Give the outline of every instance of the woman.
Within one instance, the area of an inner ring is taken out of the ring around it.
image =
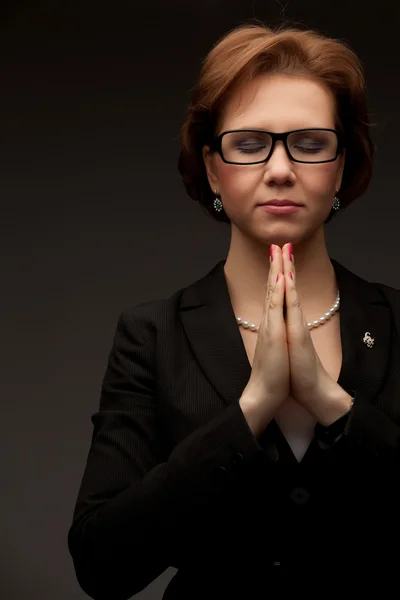
[[[400,291],[380,283],[367,282],[328,256],[323,225],[366,190],[371,178],[373,147],[370,138],[362,68],[356,55],[344,44],[311,31],[246,24],[225,35],[206,57],[183,130],[179,168],[188,194],[217,219],[231,224],[229,255],[202,278],[165,299],[143,303],[121,312],[102,386],[99,410],[93,416],[93,437],[68,539],[79,584],[95,600],[123,600],[141,591],[170,565],[178,569],[164,595],[164,599],[265,598],[290,590],[321,598],[328,592],[379,587],[381,594],[395,579],[398,550],[400,396]]]

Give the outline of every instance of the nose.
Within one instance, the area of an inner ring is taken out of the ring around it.
[[[290,158],[282,141],[280,140],[276,142],[273,152],[268,160],[265,164],[265,174],[268,179],[284,180],[293,178],[293,163]]]

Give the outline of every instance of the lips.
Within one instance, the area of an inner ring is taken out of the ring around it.
[[[299,204],[289,200],[280,200],[282,201],[276,200],[271,200],[271,201],[260,203],[260,205],[264,205],[283,206],[302,206]]]

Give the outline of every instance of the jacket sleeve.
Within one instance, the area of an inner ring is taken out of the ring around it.
[[[238,403],[231,404],[211,420],[193,432],[176,446],[166,461],[160,462],[157,414],[157,385],[155,368],[156,329],[139,305],[120,314],[101,389],[99,410],[92,417],[93,429],[92,438],[68,536],[68,545],[79,584],[88,595],[96,600],[121,600],[129,598],[143,589],[173,563],[174,548],[179,544],[179,532],[188,531],[224,489],[239,481],[249,466],[268,459],[250,429]]]
[[[367,469],[376,467],[384,470],[391,479],[400,481],[400,427],[384,413],[376,408],[366,397],[354,390],[347,390],[354,398],[354,403],[351,410],[343,421],[341,435],[335,440],[330,431],[334,425],[327,427],[316,426],[316,436],[320,446],[330,451],[337,459],[345,461],[351,469],[352,462]]]

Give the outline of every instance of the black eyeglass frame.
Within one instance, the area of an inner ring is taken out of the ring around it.
[[[218,152],[224,162],[228,164],[245,165],[260,164],[268,161],[274,150],[276,141],[281,140],[285,147],[287,154],[292,161],[300,163],[311,164],[317,164],[331,162],[335,161],[345,147],[344,141],[341,135],[336,129],[324,128],[303,128],[285,132],[277,133],[272,132],[261,129],[237,129],[224,131],[216,137],[214,139],[210,144],[210,150],[213,151]],[[287,137],[293,133],[301,132],[304,131],[330,131],[335,133],[337,138],[337,151],[335,157],[331,159],[319,161],[304,161],[293,158],[289,150],[287,142]],[[226,160],[222,151],[222,140],[224,136],[229,133],[239,133],[244,132],[266,133],[270,135],[272,139],[271,147],[268,156],[262,160],[251,162],[239,162]]]

